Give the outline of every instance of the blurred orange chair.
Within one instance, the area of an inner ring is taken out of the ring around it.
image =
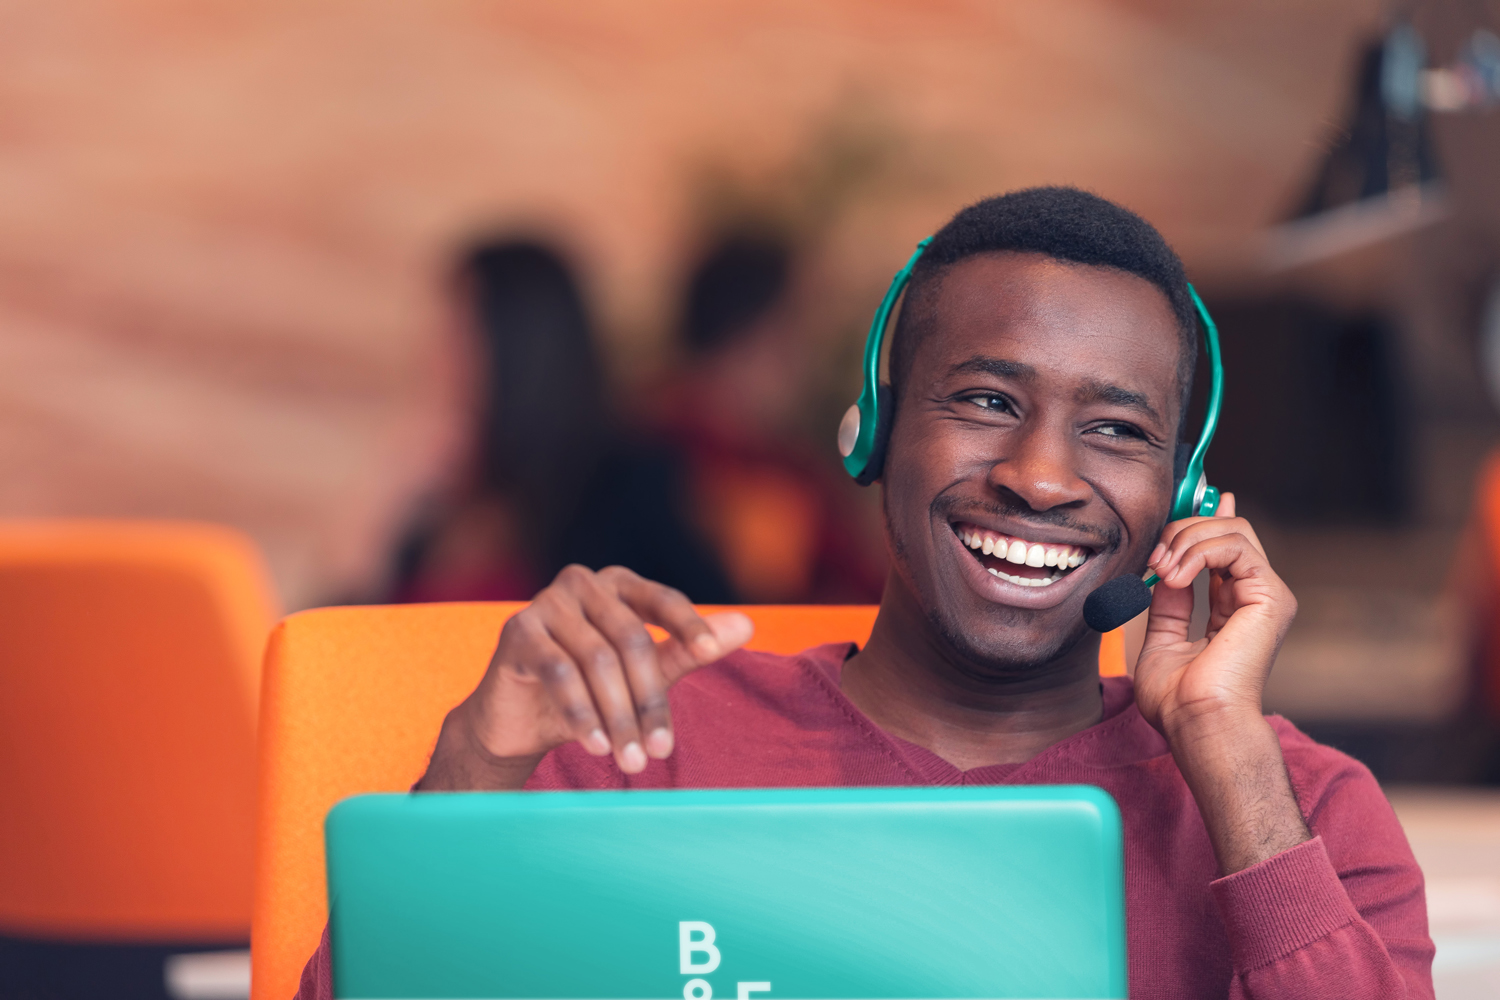
[[[1475,658],[1480,674],[1476,679],[1477,694],[1482,701],[1482,710],[1492,719],[1500,720],[1500,449],[1487,458],[1478,475],[1472,517],[1460,542],[1449,584],[1450,592],[1469,613],[1473,625],[1478,654]]]
[[[231,529],[194,523],[60,520],[0,523],[0,796],[7,818],[0,830],[0,933],[35,939],[115,943],[244,941],[249,929],[253,873],[254,739],[261,655],[275,612],[261,559],[251,541]]]
[[[405,791],[421,777],[444,715],[473,689],[488,664],[501,625],[526,603],[471,603],[317,609],[289,616],[273,631],[267,650],[260,736],[260,803],[252,955],[253,1000],[282,1000],[295,994],[301,969],[318,945],[327,914],[322,826],[328,808],[349,795],[378,791]],[[791,654],[828,641],[867,642],[878,609],[873,606],[744,606],[757,628],[749,648]],[[1118,643],[1119,670],[1123,674],[1123,643]]]

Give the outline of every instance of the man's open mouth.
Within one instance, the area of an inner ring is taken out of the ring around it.
[[[1082,564],[1091,556],[1093,550],[1078,546],[1041,542],[1034,542],[965,523],[956,523],[953,528],[959,539],[988,572],[1002,579],[1021,586],[1042,587],[1051,585]]]

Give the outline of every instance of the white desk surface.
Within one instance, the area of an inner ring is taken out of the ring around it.
[[[1492,1000],[1500,996],[1500,789],[1446,789],[1399,786],[1386,789],[1426,876],[1430,927],[1437,949],[1434,974],[1437,1000]]]

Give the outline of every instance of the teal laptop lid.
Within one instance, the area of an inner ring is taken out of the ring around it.
[[[566,998],[570,1000],[996,1000],[1000,998],[1124,998],[1126,979],[1121,826],[1117,806],[1103,790],[1084,786],[372,795],[346,800],[330,811],[327,828],[334,994],[340,998]]]

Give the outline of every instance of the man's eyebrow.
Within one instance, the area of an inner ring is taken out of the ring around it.
[[[1036,377],[1036,369],[1029,365],[1005,359],[981,355],[977,355],[950,367],[947,375],[974,374],[986,374],[998,377],[1016,379],[1022,381],[1033,381]]]
[[[1090,380],[1085,383],[1074,396],[1078,403],[1106,403],[1142,412],[1159,422],[1161,417],[1145,395],[1113,384]]]

